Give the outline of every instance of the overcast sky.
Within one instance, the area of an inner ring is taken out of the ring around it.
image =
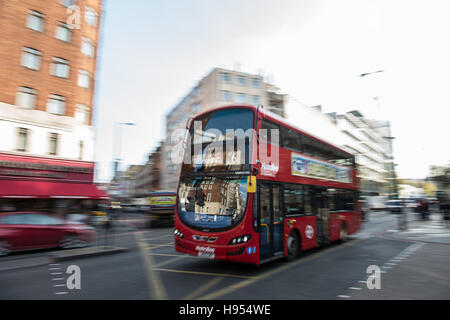
[[[322,105],[325,112],[342,112],[358,109],[368,116],[391,121],[394,139],[394,154],[398,175],[403,178],[424,178],[433,164],[442,165],[450,161],[449,136],[450,116],[450,45],[448,33],[450,29],[450,1],[350,0],[220,0],[106,0],[105,6],[98,74],[95,112],[97,180],[102,181],[111,179],[113,152],[113,127],[115,122],[136,122],[136,127],[122,127],[121,157],[124,166],[144,163],[147,155],[164,135],[164,116],[184,94],[215,66],[233,69],[238,63],[244,72],[256,73],[259,69],[286,93],[307,105]],[[384,72],[361,78],[359,74],[378,70]],[[372,97],[379,97],[378,104]]]

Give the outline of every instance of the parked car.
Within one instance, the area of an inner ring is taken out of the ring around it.
[[[391,212],[392,213],[401,213],[403,206],[403,204],[401,200],[389,200],[386,202],[386,206],[387,210]]]
[[[66,221],[46,213],[36,212],[15,212],[11,213],[0,213],[0,256],[8,254],[11,251],[36,249],[57,247],[68,248],[84,247],[95,240],[95,232],[93,228],[84,224],[73,221]]]

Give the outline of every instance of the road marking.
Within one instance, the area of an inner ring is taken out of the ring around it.
[[[158,256],[175,257],[187,257],[185,258],[191,257],[191,256],[185,255],[179,254],[172,254],[158,253],[154,253],[150,252],[146,254],[149,255],[154,256]],[[199,258],[195,256],[192,256],[192,257],[196,258],[197,259]]]
[[[193,274],[198,275],[212,276],[219,277],[229,277],[234,278],[249,279],[253,279],[258,277],[256,276],[246,276],[233,274],[221,273],[217,273],[205,272],[186,270],[171,269],[157,268],[153,268],[153,270],[158,271],[170,272],[177,273]]]
[[[55,294],[57,295],[68,294],[68,292],[56,292]]]
[[[202,286],[191,292],[181,299],[184,300],[191,300],[197,296],[201,295],[209,289],[221,282],[224,278],[222,277],[217,277],[206,283]]]
[[[142,233],[137,232],[135,235],[137,239],[137,243],[140,249],[143,260],[147,271],[146,274],[149,288],[155,299],[160,300],[168,300],[167,294],[162,281],[152,267],[154,264],[153,259],[151,255],[146,254],[146,249],[147,247],[141,238],[142,238]]]
[[[53,285],[53,287],[57,287],[66,286],[66,284],[55,284],[57,285]]]
[[[54,273],[50,273],[50,275],[60,275],[64,273],[61,272],[52,272]]]
[[[150,250],[159,248],[164,247],[173,247],[173,243],[169,243],[171,244],[146,244],[148,245],[148,249],[150,249]]]
[[[179,256],[172,258],[155,265],[154,267],[160,267],[171,263],[185,258],[184,256]]]
[[[350,290],[360,290],[363,288],[357,287],[349,287]]]
[[[337,295],[338,298],[350,298],[350,296],[346,295]]]
[[[357,239],[350,242],[347,242],[341,245],[331,248],[324,248],[323,251],[311,255],[302,259],[288,263],[279,267],[263,273],[253,278],[241,281],[241,282],[234,284],[198,298],[200,300],[209,300],[216,299],[221,296],[225,295],[237,290],[241,289],[254,283],[258,281],[286,270],[297,266],[306,262],[317,258],[327,253],[330,253],[339,249],[354,245],[359,242],[360,242],[366,239]]]
[[[66,280],[64,278],[53,278],[51,279],[55,281]]]
[[[367,284],[367,280],[359,280],[358,283],[360,283]]]

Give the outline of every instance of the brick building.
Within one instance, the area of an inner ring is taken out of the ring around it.
[[[0,137],[0,157],[9,165],[22,170],[0,169],[0,198],[19,199],[23,196],[27,198],[90,199],[104,197],[104,193],[100,192],[93,186],[94,154],[94,131],[92,125],[95,81],[102,6],[102,0],[0,0]],[[71,172],[79,172],[82,168],[88,168],[83,176]],[[59,172],[64,169],[67,174],[57,174],[50,171]],[[35,192],[45,190],[45,194]]]

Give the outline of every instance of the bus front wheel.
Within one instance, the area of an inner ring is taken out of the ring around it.
[[[299,257],[300,255],[300,238],[298,232],[294,231],[292,231],[289,236],[287,240],[287,261],[292,261]]]

